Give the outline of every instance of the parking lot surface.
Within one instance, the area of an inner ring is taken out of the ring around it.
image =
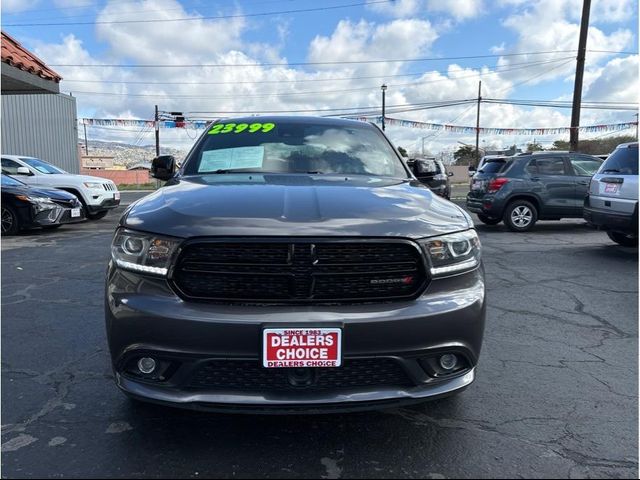
[[[489,307],[484,347],[475,384],[459,396],[414,407],[367,413],[314,416],[258,416],[210,414],[131,404],[113,385],[103,322],[103,280],[111,236],[119,216],[112,212],[102,221],[63,227],[55,232],[35,232],[2,240],[2,475],[7,478],[50,477],[310,477],[333,478],[454,477],[638,477],[638,278],[637,249],[626,249],[613,244],[604,233],[591,230],[581,221],[540,222],[531,233],[515,234],[502,227],[478,226],[484,249]]]

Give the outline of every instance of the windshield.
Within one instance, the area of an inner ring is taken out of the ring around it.
[[[1,176],[1,186],[4,187],[18,187],[25,186],[25,184],[7,175],[3,174]]]
[[[627,147],[617,148],[607,159],[603,164],[598,173],[602,174],[613,173],[623,175],[638,175],[638,163],[639,159],[638,154],[638,144]]]
[[[377,129],[365,123],[348,125],[305,122],[257,122],[251,123],[222,123],[214,124],[201,142],[195,147],[185,168],[185,175],[224,173],[229,172],[336,174],[386,176],[408,178],[408,174],[391,146]]]
[[[25,157],[20,157],[20,159],[26,163],[31,167],[44,174],[66,174],[67,172],[41,160],[35,158]]]

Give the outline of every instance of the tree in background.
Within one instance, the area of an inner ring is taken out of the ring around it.
[[[614,137],[586,140],[580,140],[578,146],[578,152],[592,155],[605,154],[611,153],[619,144],[624,143],[637,141],[636,137],[629,135],[623,135]],[[553,142],[552,150],[563,150],[565,151],[570,149],[570,143],[567,141],[560,140]]]
[[[527,144],[527,152],[543,151],[544,149],[541,144],[534,141],[534,142]]]
[[[473,162],[475,164],[476,157],[476,153],[475,148],[469,145],[463,145],[456,150],[453,155],[455,161],[455,165],[469,165]]]

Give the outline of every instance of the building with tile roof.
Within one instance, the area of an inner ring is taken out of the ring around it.
[[[2,124],[0,129],[2,154],[27,156],[39,158],[57,166],[71,173],[79,173],[80,165],[77,147],[77,117],[76,98],[60,93],[61,76],[9,34],[1,31],[1,71],[0,96]]]

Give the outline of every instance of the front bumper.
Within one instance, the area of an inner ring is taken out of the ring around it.
[[[96,204],[87,204],[87,210],[92,214],[111,209],[117,208],[120,204],[120,199],[118,198],[117,200],[113,198],[106,198]]]
[[[29,228],[44,227],[62,224],[82,222],[87,219],[86,218],[84,210],[79,203],[75,208],[80,208],[80,217],[71,217],[72,208],[68,208],[57,204],[49,208],[41,209],[37,209],[33,206],[30,207],[30,219],[25,222],[24,227]]]
[[[422,296],[413,301],[373,304],[319,306],[244,306],[185,302],[175,295],[165,280],[142,276],[110,266],[107,283],[106,320],[108,340],[118,387],[131,397],[158,403],[195,409],[272,413],[347,411],[377,408],[438,398],[462,390],[473,382],[481,346],[486,313],[484,276],[482,268],[460,276],[434,280]],[[343,385],[321,390],[295,388],[273,391],[263,386],[238,390],[222,386],[193,388],[190,380],[200,364],[209,361],[249,361],[259,368],[261,355],[262,329],[266,327],[299,326],[340,326],[343,330],[343,358],[345,366],[363,359],[392,361],[401,368],[409,382],[402,385],[375,385],[348,387]],[[154,355],[158,360],[173,359],[170,374],[162,381],[138,378],[127,369],[131,359]],[[446,353],[457,353],[466,367],[449,376],[434,375],[422,366],[424,357]]]

